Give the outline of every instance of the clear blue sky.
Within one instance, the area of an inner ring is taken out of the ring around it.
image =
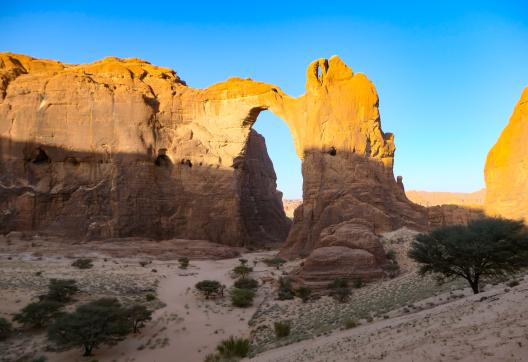
[[[274,83],[293,96],[304,93],[306,66],[314,59],[337,54],[357,72],[364,72],[376,85],[379,94],[383,130],[395,133],[396,150],[395,175],[403,175],[406,188],[439,191],[472,191],[483,187],[483,169],[486,155],[504,127],[523,88],[528,85],[528,3],[523,1],[439,1],[434,6],[428,1],[407,2],[367,1],[354,2],[220,1],[120,2],[94,1],[9,1],[0,5],[0,50],[17,52],[74,63],[88,62],[107,56],[140,57],[159,65],[171,67],[192,87],[204,87],[234,75]],[[286,125],[268,112],[263,112],[254,128],[264,134],[279,178],[279,187],[288,198],[300,197],[302,180],[298,161]]]

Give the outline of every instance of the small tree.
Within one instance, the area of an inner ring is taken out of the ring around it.
[[[253,270],[254,269],[245,265],[242,264],[237,266],[233,269],[233,273],[237,276],[241,278],[246,278]]]
[[[42,300],[42,301],[31,303],[27,305],[18,313],[14,316],[13,320],[22,324],[27,327],[37,328],[41,328],[47,326],[50,321],[58,316],[60,313],[59,311],[63,304],[55,301],[49,300]]]
[[[268,258],[263,260],[263,261],[267,266],[274,267],[278,270],[285,262],[286,264],[286,260],[279,257],[274,257],[272,258]]]
[[[62,303],[66,303],[71,301],[73,295],[79,291],[79,289],[76,284],[76,281],[72,279],[50,279],[48,287],[48,293],[42,298]]]
[[[0,341],[2,341],[8,338],[12,333],[12,327],[11,323],[4,318],[0,317]]]
[[[479,293],[480,289],[479,283],[482,277],[497,277],[513,273],[520,268],[528,265],[528,235],[522,221],[517,221],[490,217],[470,221],[467,226],[455,225],[436,229],[427,234],[419,234],[411,245],[409,256],[420,264],[418,272],[422,275],[430,273],[436,273],[439,281],[441,281],[460,277],[466,279],[475,294]]]
[[[252,290],[248,289],[242,289],[234,288],[231,292],[231,299],[232,303],[234,306],[243,308],[251,306],[256,293]]]
[[[290,334],[291,328],[290,322],[288,321],[280,321],[274,323],[274,327],[275,333],[277,338],[282,338],[286,337]]]
[[[198,282],[195,286],[195,288],[204,294],[207,300],[212,295],[217,295],[222,288],[222,287],[221,283],[215,280],[205,280]]]
[[[301,299],[303,303],[305,303],[309,300],[312,293],[312,290],[309,288],[305,286],[301,286],[295,290],[295,295]]]
[[[338,278],[333,281],[328,287],[330,290],[330,295],[334,297],[337,301],[342,302],[346,302],[348,299],[351,293],[351,291],[347,280],[345,279]]]
[[[182,257],[178,259],[179,264],[179,268],[182,269],[187,269],[188,266],[190,261],[188,257]]]
[[[133,333],[137,333],[140,329],[144,327],[144,322],[152,320],[152,311],[143,305],[139,304],[136,304],[126,309],[126,314],[132,325]]]
[[[126,312],[117,299],[113,298],[104,298],[79,306],[74,312],[65,315],[58,319],[48,330],[48,338],[53,342],[62,347],[75,347],[79,346],[84,348],[84,356],[91,356],[93,349],[102,344],[113,344],[123,339],[131,331],[131,325]]]

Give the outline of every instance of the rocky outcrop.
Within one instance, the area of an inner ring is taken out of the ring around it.
[[[515,219],[522,219],[528,223],[528,194],[526,190],[528,183],[528,144],[526,140],[528,136],[528,88],[525,88],[520,99],[515,107],[508,124],[502,132],[499,138],[488,154],[485,167],[486,194],[485,209],[488,214]]]
[[[406,195],[408,199],[417,204],[427,207],[443,205],[457,205],[466,207],[483,208],[486,192],[485,188],[478,191],[469,193],[455,192],[441,192],[419,191],[414,190],[406,191]]]

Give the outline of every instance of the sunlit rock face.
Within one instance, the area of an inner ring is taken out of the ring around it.
[[[291,223],[283,213],[280,193],[276,192],[275,175],[262,138],[249,130],[258,113],[252,106],[256,101],[246,99],[247,92],[260,93],[260,84],[251,81],[235,80],[203,90],[187,87],[172,70],[151,65],[141,60],[109,58],[87,65],[67,65],[59,62],[34,59],[26,56],[3,53],[0,57],[0,231],[20,230],[47,232],[76,238],[99,239],[128,236],[142,236],[160,239],[172,237],[207,240],[233,245],[284,241]],[[237,90],[237,83],[248,84],[247,90]]]
[[[497,215],[508,218],[521,219],[528,223],[528,195],[526,191],[528,183],[528,88],[525,88],[520,99],[515,107],[508,124],[502,132],[499,138],[488,154],[485,169],[486,192],[485,209],[488,214]]]

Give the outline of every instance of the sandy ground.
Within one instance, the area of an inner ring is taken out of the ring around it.
[[[263,362],[294,361],[476,361],[528,361],[528,276],[519,285],[511,289],[501,284],[479,295],[467,297],[412,314],[379,321],[329,335],[293,344],[268,351],[250,360]]]

